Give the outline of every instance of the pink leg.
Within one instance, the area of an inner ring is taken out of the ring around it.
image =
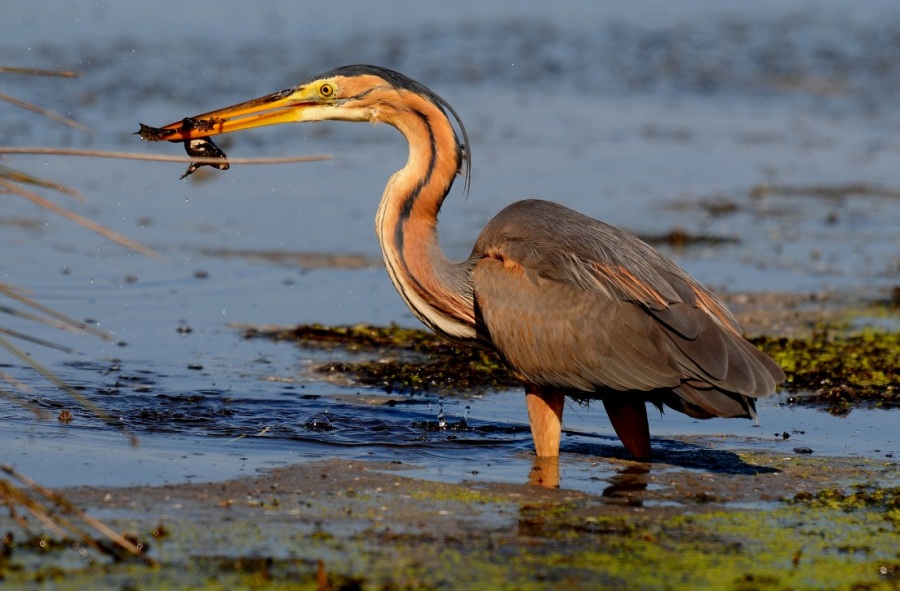
[[[559,455],[559,451],[561,435],[561,423],[565,397],[561,391],[543,391],[533,386],[526,386],[526,403],[537,457],[555,457]]]

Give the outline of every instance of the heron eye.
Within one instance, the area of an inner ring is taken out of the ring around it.
[[[323,83],[319,88],[319,92],[321,96],[325,97],[329,97],[334,94],[334,89],[332,85],[327,83]]]

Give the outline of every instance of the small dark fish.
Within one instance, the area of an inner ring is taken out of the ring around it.
[[[228,170],[230,167],[225,154],[212,140],[206,137],[186,140],[167,140],[174,142],[183,142],[186,152],[190,157],[218,159],[222,162],[210,163],[192,162],[180,178],[184,179],[202,166],[211,166],[219,170]],[[166,140],[176,133],[194,130],[205,131],[212,131],[217,121],[213,119],[184,118],[179,129],[151,127],[141,123],[139,131],[134,133],[146,141],[159,141]]]
[[[184,140],[184,146],[187,153],[190,157],[213,158],[218,158],[222,162],[214,163],[205,163],[192,162],[188,167],[186,171],[179,179],[183,179],[193,173],[202,166],[211,166],[219,170],[227,170],[231,167],[227,161],[227,155],[207,137]]]

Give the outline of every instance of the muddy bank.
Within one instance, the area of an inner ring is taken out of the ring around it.
[[[64,546],[42,551],[39,542],[22,540],[7,544],[0,572],[9,584],[60,589],[101,588],[140,588],[481,589],[526,589],[573,585],[578,588],[839,589],[892,589],[900,585],[900,490],[895,462],[709,451],[700,444],[682,453],[670,453],[653,465],[567,454],[560,464],[591,462],[616,472],[600,495],[534,485],[553,471],[553,467],[536,465],[521,485],[464,482],[454,485],[404,477],[405,465],[328,460],[271,470],[253,478],[219,483],[111,489],[94,488],[65,491],[69,498],[143,544],[160,566],[153,568],[132,559],[117,563],[102,560],[92,565]]]

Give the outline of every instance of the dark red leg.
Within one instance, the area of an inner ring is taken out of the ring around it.
[[[627,450],[639,461],[650,461],[651,455],[649,428],[645,401],[638,399],[629,399],[626,395],[621,397],[608,397],[603,399],[604,406],[615,431]]]

